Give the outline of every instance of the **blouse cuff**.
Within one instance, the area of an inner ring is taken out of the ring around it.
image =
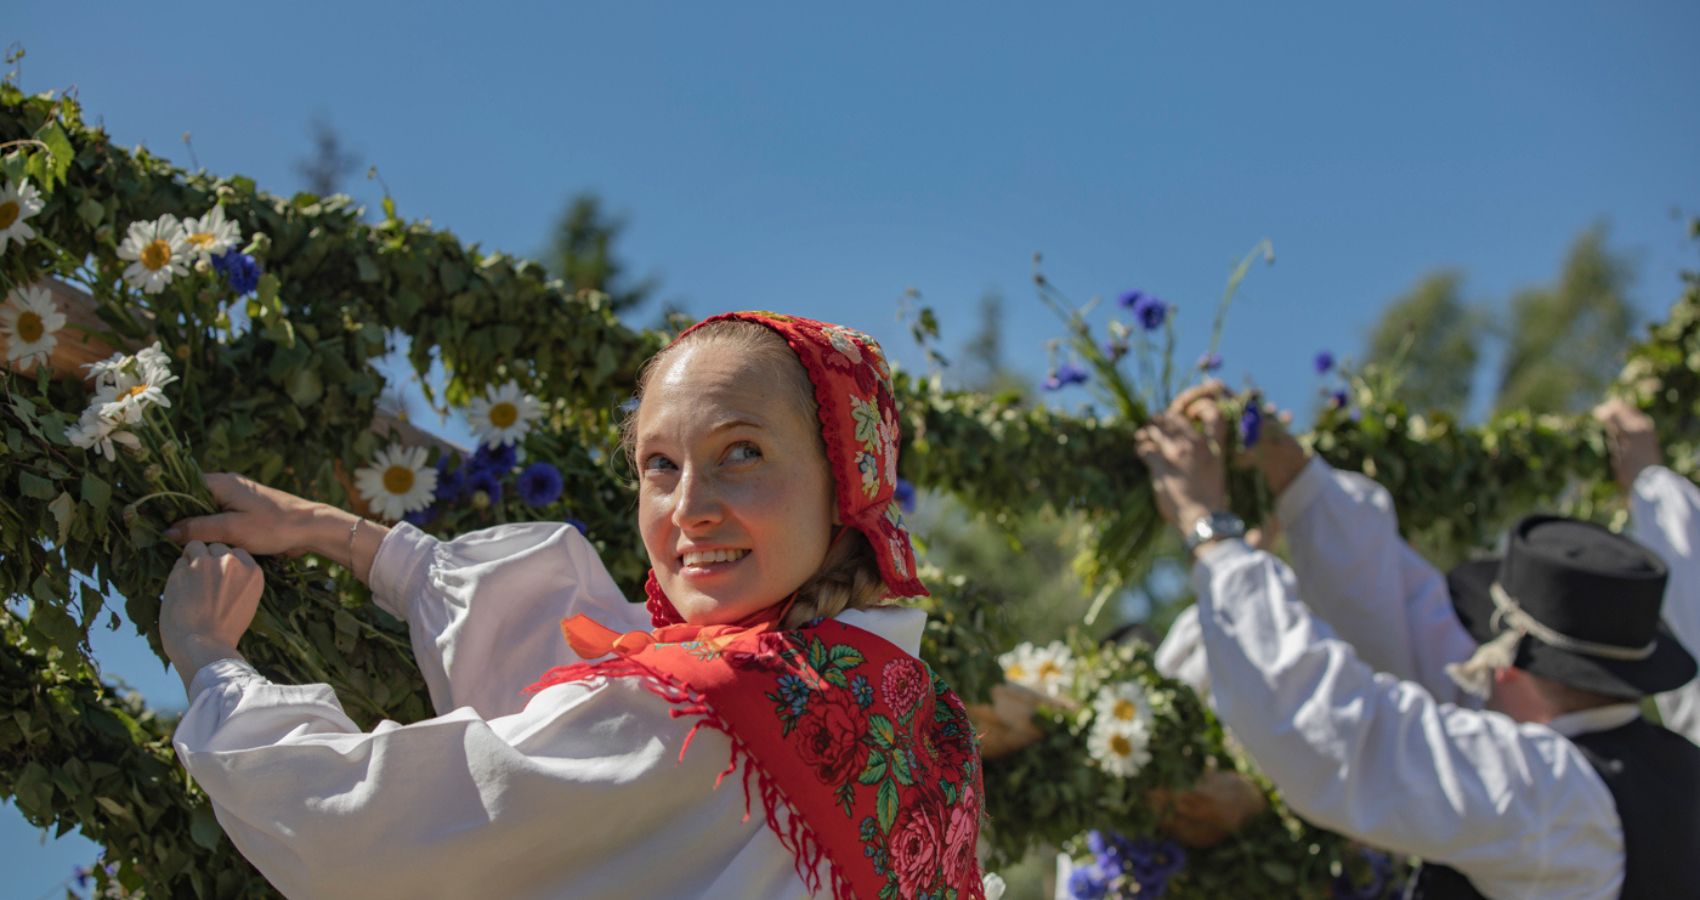
[[[1646,503],[1657,504],[1667,492],[1681,494],[1681,485],[1673,483],[1671,479],[1686,481],[1669,469],[1662,465],[1647,465],[1638,474],[1631,486],[1632,498]]]
[[[397,522],[382,541],[374,560],[369,577],[374,603],[403,622],[409,619],[411,600],[421,594],[428,572],[428,562],[439,540],[406,522]]]
[[[1276,501],[1275,512],[1277,519],[1284,524],[1290,524],[1297,521],[1321,493],[1329,480],[1331,467],[1318,456],[1312,456],[1300,472],[1279,496]]]
[[[191,705],[205,690],[230,685],[240,685],[255,681],[262,682],[267,681],[248,662],[237,658],[225,658],[208,663],[199,670],[191,681],[188,693],[188,698]]]

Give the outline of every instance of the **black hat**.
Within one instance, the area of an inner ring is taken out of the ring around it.
[[[1696,677],[1696,661],[1660,620],[1668,567],[1657,556],[1634,541],[1592,523],[1551,515],[1532,515],[1521,520],[1512,531],[1504,558],[1463,563],[1447,575],[1457,618],[1478,643],[1486,643],[1515,628],[1510,616],[1496,614],[1504,603],[1512,604],[1560,639],[1549,643],[1535,628],[1518,642],[1511,665],[1566,685],[1609,696],[1631,699],[1679,687]],[[1495,604],[1494,588],[1500,588],[1502,604]]]

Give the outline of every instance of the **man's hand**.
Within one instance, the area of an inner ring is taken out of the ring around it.
[[[177,669],[186,689],[200,668],[218,659],[237,657],[236,645],[254,618],[264,586],[263,574],[249,552],[224,545],[190,541],[168,578],[164,591],[160,619],[161,641],[167,655]]]
[[[1216,510],[1225,509],[1227,500],[1225,470],[1219,449],[1226,434],[1226,424],[1215,404],[1204,404],[1200,412],[1201,431],[1193,422],[1172,413],[1163,413],[1135,433],[1135,450],[1149,470],[1159,510],[1165,520],[1183,534],[1187,533],[1197,520]]]
[[[1629,492],[1640,472],[1649,466],[1663,464],[1663,455],[1651,418],[1621,399],[1614,398],[1594,408],[1593,415],[1605,427],[1610,445],[1612,465],[1615,478],[1622,490]]]
[[[1273,405],[1265,405],[1260,435],[1254,446],[1242,450],[1238,461],[1255,467],[1260,471],[1273,494],[1279,496],[1301,472],[1308,461],[1308,454],[1287,429],[1292,414],[1278,411]],[[1183,391],[1170,406],[1169,412],[1202,422],[1210,410],[1220,414],[1220,402],[1229,395],[1222,381],[1210,380]]]

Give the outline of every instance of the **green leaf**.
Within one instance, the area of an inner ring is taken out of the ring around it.
[[[54,517],[58,528],[56,546],[62,548],[67,543],[75,510],[75,502],[68,492],[61,492],[49,505],[48,509]]]
[[[895,740],[895,728],[891,720],[881,714],[870,715],[869,722],[869,734],[875,741],[879,747],[891,749]]]
[[[895,822],[899,807],[898,794],[896,784],[892,781],[888,780],[881,783],[877,796],[877,812],[880,830],[888,835]]]
[[[54,183],[63,183],[74,158],[74,150],[63,128],[55,120],[36,133],[37,138],[46,144],[51,155],[48,165],[49,178],[43,188],[50,188]]]
[[[870,752],[868,763],[858,777],[860,783],[869,785],[877,783],[885,777],[887,770],[886,757],[877,750]]]
[[[863,664],[865,660],[862,654],[853,646],[844,644],[839,644],[832,647],[829,654],[832,666],[842,669],[849,669]]]
[[[107,482],[97,476],[91,471],[85,471],[82,478],[81,489],[81,497],[83,501],[89,504],[96,519],[102,518],[106,515],[111,495],[111,487]]]
[[[285,387],[291,399],[297,406],[306,407],[317,403],[324,393],[322,380],[317,369],[309,366],[293,370],[285,379]]]
[[[83,638],[83,633],[73,618],[59,605],[43,602],[38,598],[32,608],[28,623],[31,629],[42,636],[48,642],[68,654],[75,654],[79,644]]]
[[[1284,885],[1293,884],[1297,879],[1297,873],[1291,865],[1276,861],[1270,860],[1262,863],[1260,869],[1275,883]]]
[[[195,844],[209,851],[216,851],[224,834],[209,805],[202,805],[195,808],[191,816],[190,835]]]
[[[33,820],[45,820],[53,814],[52,801],[53,792],[48,771],[39,762],[31,761],[25,765],[18,777],[13,788],[13,796],[17,807]]]
[[[892,773],[897,782],[905,786],[912,786],[914,782],[908,760],[908,754],[899,749],[892,752]]]
[[[53,482],[25,470],[19,470],[18,477],[20,490],[25,496],[41,500],[50,500],[56,496],[57,490]]]
[[[369,256],[362,254],[355,258],[358,280],[363,283],[375,283],[381,281],[382,275],[377,265]]]

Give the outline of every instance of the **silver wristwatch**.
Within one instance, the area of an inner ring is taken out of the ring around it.
[[[1191,529],[1184,537],[1184,546],[1188,552],[1194,551],[1200,546],[1213,540],[1237,538],[1243,537],[1246,532],[1246,525],[1242,519],[1230,512],[1224,511],[1215,511],[1196,520]]]

